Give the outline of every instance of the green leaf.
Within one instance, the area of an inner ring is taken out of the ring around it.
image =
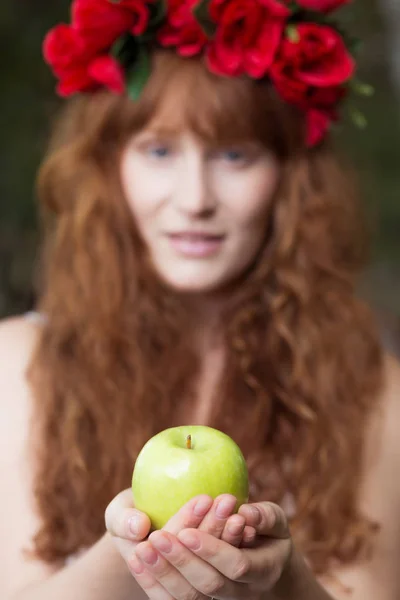
[[[294,14],[300,11],[301,9],[299,5],[294,1],[290,1],[292,2],[289,2],[289,6],[288,7],[292,14]]]
[[[138,100],[148,80],[151,73],[151,61],[149,52],[145,46],[140,46],[138,52],[136,61],[127,69],[127,88],[129,97],[134,101]]]
[[[128,33],[118,38],[112,47],[111,53],[119,62],[123,66],[126,71],[136,62],[140,47],[139,38],[136,37]]]
[[[119,37],[114,43],[111,49],[111,55],[122,62],[121,58],[124,54],[124,50],[127,43],[127,36],[123,35],[123,36]]]
[[[289,40],[294,43],[299,43],[300,39],[300,36],[297,28],[295,25],[291,24],[286,27],[286,35]]]
[[[216,32],[217,26],[211,19],[209,12],[209,8],[210,0],[199,0],[192,9],[193,15],[208,38],[213,38]]]
[[[167,16],[167,0],[159,0],[150,6],[150,16],[148,29],[153,30],[151,31],[158,29]]]
[[[351,109],[350,113],[351,119],[357,128],[365,130],[364,129],[367,127],[368,123],[366,118],[365,115],[358,110],[356,109]]]
[[[371,85],[367,83],[355,79],[351,81],[350,85],[352,89],[353,92],[366,97],[371,97],[373,96],[375,92],[375,88]]]

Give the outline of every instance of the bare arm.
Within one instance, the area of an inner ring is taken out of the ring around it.
[[[78,598],[86,600],[124,600],[141,599],[145,597],[128,570],[126,564],[116,549],[111,537],[107,534],[83,556],[66,568],[62,565],[50,566],[38,560],[30,560],[23,554],[23,549],[27,548],[39,524],[32,498],[32,462],[28,452],[27,443],[32,407],[32,402],[25,376],[25,372],[37,339],[38,327],[19,318],[0,322],[0,398],[1,408],[0,431],[0,479],[2,483],[0,498],[0,597],[4,600],[46,600]]]
[[[322,588],[302,560],[297,556],[293,562],[292,574],[279,590],[274,600],[283,600],[294,597],[298,600],[382,600],[398,600],[400,596],[400,579],[399,568],[400,546],[400,441],[399,431],[400,421],[400,367],[396,360],[388,356],[386,360],[385,378],[386,384],[379,402],[382,408],[381,412],[375,415],[368,434],[365,461],[365,475],[361,493],[361,509],[381,526],[371,558],[339,570],[330,578],[321,578]]]
[[[88,600],[139,600],[145,600],[146,596],[136,583],[129,571],[121,556],[116,549],[110,536],[106,535],[84,555],[70,566],[61,569],[44,581],[30,585],[18,592],[9,596],[9,600],[66,600],[73,598]]]
[[[145,600],[146,596],[130,572],[128,566],[138,543],[148,535],[151,524],[147,516],[134,509],[130,490],[124,490],[113,499],[105,513],[105,525],[108,531],[96,544],[68,566],[62,564],[50,566],[38,560],[29,560],[22,550],[28,547],[40,524],[33,500],[33,459],[28,448],[29,428],[33,414],[33,404],[26,378],[26,369],[35,346],[39,330],[32,324],[23,319],[14,319],[0,323],[0,400],[2,409],[0,423],[0,478],[3,487],[0,496],[0,599],[5,600],[68,600],[72,597],[82,600]],[[235,514],[232,519],[240,520],[242,528],[239,537],[232,536],[226,526],[235,504],[223,518],[216,511],[219,499],[214,500],[206,496],[193,498],[186,504],[169,520],[164,529],[175,535],[186,527],[202,528],[234,545],[239,545],[246,532],[255,533],[252,528],[246,528],[244,519]],[[133,515],[139,517],[136,533],[132,532],[129,523]]]

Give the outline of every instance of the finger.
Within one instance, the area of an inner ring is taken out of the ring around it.
[[[268,502],[261,502],[259,503],[242,505],[239,510],[239,514],[245,517],[247,524],[253,526],[258,534],[266,535],[272,538],[281,539],[286,539],[290,537],[290,533],[286,516],[283,510],[278,505]]]
[[[107,507],[105,513],[105,522],[107,531],[113,536],[129,540],[141,540],[146,538],[150,531],[151,525],[149,517],[142,512],[134,508],[133,501],[132,491],[127,489],[117,495],[110,503]]]
[[[232,495],[228,494],[222,494],[216,498],[211,508],[202,521],[198,528],[199,530],[204,531],[217,538],[221,537],[223,531],[228,518],[232,515],[235,510],[237,502],[236,498]]]
[[[250,526],[246,525],[243,532],[242,539],[240,546],[241,548],[245,548],[254,547],[257,538],[257,534],[254,528]]]
[[[213,500],[210,496],[204,495],[200,495],[193,498],[182,507],[168,522],[162,529],[175,535],[184,528],[197,528],[202,522],[204,518],[213,505]]]
[[[142,562],[145,568],[158,584],[174,598],[191,598],[191,600],[204,600],[205,596],[198,590],[194,589],[190,582],[176,569],[174,565],[155,549],[152,543],[148,542],[142,542],[136,549],[137,558]],[[158,531],[155,533],[162,539],[167,539],[166,534]],[[144,582],[143,590],[149,595],[148,585],[147,582]],[[212,569],[208,564],[207,569]],[[194,559],[198,559],[192,555]]]
[[[201,559],[212,566],[222,575],[234,582],[251,582],[251,570],[252,564],[248,554],[243,550],[232,546],[210,535],[195,529],[181,531],[178,535],[179,541]]]
[[[234,546],[239,547],[243,540],[243,536],[246,522],[244,517],[236,514],[229,517],[225,524],[224,528],[221,535],[221,540]]]
[[[182,531],[178,536],[179,540],[201,559],[212,566],[228,580],[238,583],[269,586],[274,585],[280,576],[290,555],[292,546],[290,539],[272,539],[264,538],[263,547],[251,549],[239,549],[198,530],[192,529]]]
[[[153,572],[158,580],[175,598],[186,597],[181,591],[177,596],[177,582],[175,571],[179,573],[189,584],[203,596],[210,596],[216,598],[248,598],[248,589],[229,580],[220,573],[211,565],[194,554],[175,537],[163,532],[156,531],[151,534],[149,541],[158,552],[160,557],[157,572]],[[209,534],[203,534],[212,539],[216,539]]]
[[[130,571],[139,585],[151,600],[174,600],[174,598],[157,580],[144,566],[143,562],[134,554],[127,563]]]

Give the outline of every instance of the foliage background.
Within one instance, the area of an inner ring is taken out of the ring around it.
[[[2,0],[0,8],[1,105],[0,122],[0,317],[28,310],[34,303],[33,278],[39,239],[36,216],[35,174],[43,153],[50,125],[60,101],[55,97],[53,77],[42,61],[41,42],[47,30],[59,21],[68,20],[69,0]],[[360,77],[372,84],[377,89],[373,98],[357,100],[357,105],[367,117],[369,124],[364,132],[347,123],[337,134],[340,143],[357,168],[373,232],[371,264],[360,285],[360,291],[377,309],[392,330],[396,328],[400,311],[400,201],[399,197],[400,167],[400,42],[400,0],[358,0],[342,11],[342,18],[363,41],[360,56]]]

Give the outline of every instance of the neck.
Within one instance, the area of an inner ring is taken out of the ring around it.
[[[223,318],[228,306],[228,298],[224,295],[200,295],[196,294],[185,298],[185,303],[187,307],[193,327],[194,334],[198,344],[202,350],[206,350],[214,349],[221,346],[223,337]]]

